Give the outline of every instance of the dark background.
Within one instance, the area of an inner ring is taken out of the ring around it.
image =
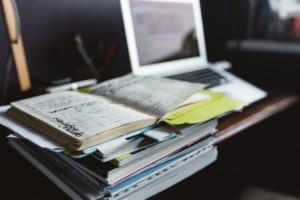
[[[62,74],[70,72],[73,68],[84,65],[75,49],[71,36],[76,32],[80,32],[86,44],[88,50],[96,64],[101,62],[98,47],[99,42],[103,42],[108,45],[114,42],[118,44],[116,54],[110,65],[108,70],[104,72],[104,79],[106,79],[124,74],[130,71],[130,66],[120,8],[119,0],[53,0],[49,1],[31,0],[17,0],[21,21],[23,40],[31,76],[35,78],[48,76],[52,74]],[[260,125],[249,129],[245,133],[226,142],[220,146],[220,154],[219,161],[210,167],[167,191],[155,198],[168,199],[181,199],[185,197],[189,199],[235,199],[246,185],[257,185],[293,194],[300,195],[297,191],[299,184],[299,165],[297,152],[299,152],[299,140],[297,122],[299,122],[299,105],[298,105]],[[238,19],[240,15],[239,8],[241,1],[235,0],[201,0],[208,55],[210,61],[215,61],[223,59],[230,60],[233,64],[232,71],[249,81],[269,91],[275,91],[299,93],[299,72],[300,56],[296,54],[281,53],[275,54],[267,52],[246,52],[235,50],[227,50],[226,45],[228,40],[241,37]],[[20,198],[29,199],[68,199],[66,195],[11,148],[7,145],[5,137],[5,130],[0,127],[0,155],[1,199],[16,199]],[[0,88],[2,88],[5,62],[10,49],[1,8],[0,10]],[[19,92],[15,69],[10,76],[8,101],[22,98],[27,95]]]

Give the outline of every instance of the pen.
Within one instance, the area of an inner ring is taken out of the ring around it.
[[[86,47],[80,35],[80,34],[77,33],[74,37],[74,40],[76,44],[76,47],[82,59],[85,63],[88,68],[93,72],[95,73],[97,71],[93,62],[87,51]]]
[[[114,42],[107,51],[105,55],[104,61],[104,65],[106,65],[110,63],[112,59],[116,52],[117,48],[117,44],[118,43]]]
[[[101,73],[98,74],[98,81],[103,79],[103,77],[112,59],[116,52],[118,44],[115,42],[110,45],[110,47],[105,51],[104,52],[104,47],[103,43],[100,43],[99,46],[101,62]]]

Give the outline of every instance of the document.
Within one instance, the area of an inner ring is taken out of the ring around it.
[[[137,76],[130,74],[119,78],[110,80],[100,84],[92,88],[91,93],[94,94],[104,96],[111,99],[128,106],[137,108],[137,109],[155,116],[160,117],[167,113],[181,103],[196,93],[203,89],[206,86],[202,84],[197,84],[186,82],[169,79],[158,77],[149,77]]]
[[[37,118],[42,119],[56,128],[68,134],[82,139],[86,139],[101,132],[109,130],[117,126],[124,125],[138,120],[142,120],[151,118],[150,116],[133,110],[117,104],[112,103],[100,96],[95,97],[90,95],[78,95],[78,93],[68,92],[61,93],[56,93],[56,95],[45,95],[32,98],[14,103],[12,103],[13,106],[22,107],[22,109],[31,114]]]

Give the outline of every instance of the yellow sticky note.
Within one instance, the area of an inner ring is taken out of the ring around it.
[[[210,91],[206,90],[204,90],[199,93],[210,95],[211,99],[203,103],[193,105],[184,110],[182,110],[170,116],[166,116],[164,120],[165,120],[172,124],[177,125],[182,124],[186,124],[201,123],[231,111],[242,109],[241,108],[245,105],[240,101],[229,97],[224,94]]]

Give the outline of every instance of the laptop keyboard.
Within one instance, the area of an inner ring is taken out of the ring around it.
[[[206,84],[208,85],[207,89],[208,88],[220,85],[228,82],[228,81],[225,77],[214,71],[210,69],[201,69],[203,70],[199,70],[185,73],[171,76],[169,78],[175,79],[178,80],[187,81],[195,83],[201,83]]]

